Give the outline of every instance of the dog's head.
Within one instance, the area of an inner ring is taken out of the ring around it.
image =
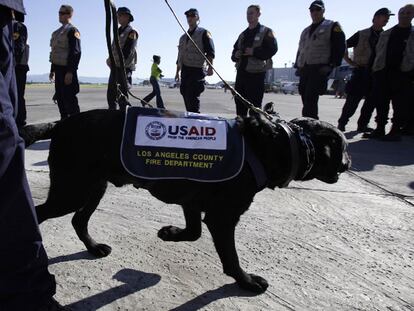
[[[326,122],[317,120],[310,118],[296,118],[290,122],[301,127],[306,134],[310,137],[315,149],[315,161],[313,166],[309,173],[300,180],[309,180],[315,178],[327,183],[333,183],[337,182],[339,175],[349,169],[351,164],[350,158],[346,150],[347,144],[345,136],[337,128]]]

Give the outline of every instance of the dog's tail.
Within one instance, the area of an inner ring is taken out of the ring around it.
[[[19,128],[19,132],[20,136],[24,139],[26,148],[31,145],[37,141],[41,140],[50,139],[52,135],[53,128],[56,126],[57,122],[52,122],[50,123],[43,123],[27,125],[20,129]]]

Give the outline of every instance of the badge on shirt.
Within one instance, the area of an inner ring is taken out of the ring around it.
[[[134,40],[136,40],[137,39],[137,35],[135,31],[131,31],[129,34],[128,38]]]
[[[80,34],[77,30],[74,34],[75,38],[80,39]]]
[[[13,40],[18,40],[20,36],[21,35],[17,32],[14,32],[13,35]]]
[[[338,33],[342,32],[342,29],[340,25],[338,23],[333,29],[334,32],[338,32]]]

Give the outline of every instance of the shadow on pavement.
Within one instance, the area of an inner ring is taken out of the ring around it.
[[[26,148],[28,150],[33,150],[40,151],[49,150],[50,140],[45,140],[47,141],[40,141],[33,144]]]
[[[240,289],[236,283],[228,284],[216,289],[208,291],[202,294],[187,302],[182,305],[172,309],[169,311],[195,311],[200,309],[215,301],[225,298],[232,297],[253,297],[259,295],[251,292]]]
[[[159,282],[161,278],[158,274],[148,273],[131,269],[122,269],[115,274],[112,279],[125,283],[119,286],[114,287],[92,296],[83,299],[66,306],[74,310],[79,310],[83,311],[90,310],[97,310],[119,299],[149,287],[153,286]]]
[[[98,259],[92,255],[87,251],[82,251],[80,252],[68,255],[64,255],[49,259],[49,265],[53,265],[53,264],[71,261],[83,260],[93,260]]]
[[[372,171],[377,164],[400,167],[414,164],[414,140],[410,137],[403,137],[403,140],[399,142],[387,142],[371,139],[364,139],[349,143],[348,150],[352,160],[352,169],[359,171]]]

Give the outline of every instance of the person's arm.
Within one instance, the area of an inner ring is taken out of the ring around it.
[[[234,44],[232,53],[231,58],[232,61],[235,62],[239,61],[240,58],[242,53],[239,48],[239,40],[238,38]]]
[[[262,60],[266,60],[271,58],[277,53],[278,49],[277,41],[272,30],[268,29],[267,33],[266,33],[261,46],[253,49],[253,56],[257,58]]]
[[[134,52],[136,48],[138,39],[138,33],[134,30],[132,30],[128,35],[128,37],[123,48],[122,47],[122,52],[124,59],[127,59],[130,55],[130,54]]]
[[[215,57],[215,49],[213,40],[211,35],[209,31],[205,30],[207,31],[204,31],[202,41],[203,39],[204,51],[206,56],[210,63],[211,64],[213,64],[213,61]],[[213,74],[213,69],[209,64],[207,71],[207,75],[210,76]]]
[[[335,22],[332,28],[331,39],[331,54],[329,66],[336,67],[341,65],[343,57],[344,57],[346,46],[345,35],[341,27],[338,22]]]
[[[354,67],[355,67],[359,66],[349,57],[348,48],[353,48],[357,46],[359,41],[359,32],[356,33],[346,41],[346,47],[344,56],[344,60],[349,64]]]
[[[81,56],[81,47],[80,34],[78,30],[74,27],[68,32],[68,38],[69,50],[67,66],[68,68],[68,72],[74,73],[73,72],[77,71]]]
[[[21,60],[26,48],[27,36],[27,29],[25,25],[21,23],[15,21],[13,29],[14,33],[13,32],[14,44],[14,48],[15,58],[17,63],[20,63]]]

